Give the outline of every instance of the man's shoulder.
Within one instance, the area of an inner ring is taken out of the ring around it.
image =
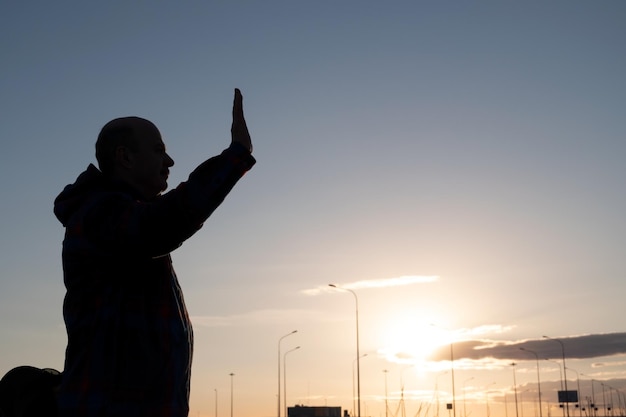
[[[67,226],[71,221],[77,217],[83,217],[94,214],[98,216],[103,213],[109,212],[116,207],[122,207],[137,201],[137,197],[130,187],[123,183],[115,182],[108,179],[98,170],[91,164],[77,179],[74,183],[67,186],[54,201],[54,213],[64,226]]]

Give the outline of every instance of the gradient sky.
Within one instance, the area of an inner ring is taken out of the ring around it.
[[[1,220],[0,373],[22,364],[62,369],[66,339],[61,310],[64,291],[60,258],[63,229],[52,213],[53,199],[92,161],[97,132],[109,119],[134,114],[156,122],[175,161],[169,186],[181,183],[196,165],[228,146],[233,89],[240,88],[258,162],[201,230],[172,255],[194,323],[196,339],[190,416],[211,417],[229,415],[232,392],[235,417],[271,417],[277,414],[278,362],[287,359],[287,404],[326,405],[353,410],[355,350],[355,296],[327,286],[331,282],[358,295],[360,340],[362,416],[385,417],[385,394],[392,415],[399,415],[401,395],[408,416],[446,416],[445,402],[456,401],[455,417],[513,416],[516,390],[523,417],[538,416],[537,378],[540,374],[544,416],[563,413],[555,403],[563,359],[560,340],[566,353],[569,388],[580,383],[581,397],[614,395],[615,408],[626,389],[626,339],[624,331],[624,295],[626,291],[626,134],[626,3],[621,1],[436,2],[294,1],[116,2],[3,2],[0,6],[0,112],[2,212]],[[454,347],[454,397],[448,344]]]

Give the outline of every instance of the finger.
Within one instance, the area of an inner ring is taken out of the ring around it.
[[[243,119],[243,113],[242,96],[240,90],[236,87],[235,92],[233,106],[233,121]]]

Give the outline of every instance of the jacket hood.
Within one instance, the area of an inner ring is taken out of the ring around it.
[[[91,163],[86,170],[80,174],[74,183],[67,185],[61,193],[57,197],[54,202],[54,212],[58,220],[66,227],[71,217],[78,209],[87,197],[95,191],[103,189],[105,185],[105,180],[103,174]]]

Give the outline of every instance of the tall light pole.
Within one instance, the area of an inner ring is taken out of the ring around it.
[[[230,417],[233,417],[233,378],[235,374],[231,372],[230,374],[231,380],[230,405]]]
[[[406,413],[405,414],[406,407],[405,409],[404,392],[405,392],[404,375],[405,371],[409,369],[414,367],[416,365],[410,365],[403,368],[400,373],[401,393],[401,395],[399,407],[399,409],[401,405],[402,417],[405,417]]]
[[[356,350],[357,372],[357,417],[361,417],[361,408],[360,385],[360,366],[359,337],[358,304],[358,298],[356,294],[353,290],[345,288],[341,288],[334,284],[329,284],[329,286],[335,288],[344,290],[352,293],[355,299],[356,313]]]
[[[356,404],[355,383],[355,364],[357,360],[356,358],[355,358],[352,363],[352,393],[353,407],[351,413],[352,417],[356,411]],[[363,358],[369,355],[366,353],[362,355],[361,354],[360,358]]]
[[[524,417],[524,401],[523,396],[524,392],[529,392],[530,390],[531,389],[528,389],[521,391],[519,394],[520,405],[521,417]],[[535,409],[535,417],[536,415],[536,403],[534,403]]]
[[[487,417],[490,417],[489,397],[489,388],[490,386],[495,384],[496,383],[495,381],[485,387],[485,395],[486,401]]]
[[[435,379],[436,383],[435,384],[436,404],[436,417],[439,417],[439,410],[440,406],[439,399],[438,378],[448,373],[448,371],[444,371],[437,375]]]
[[[617,388],[613,387],[610,387],[614,390],[617,397],[619,414],[620,416],[624,416],[624,407],[622,403],[622,399],[623,395],[622,394]]]
[[[283,354],[283,403],[285,407],[285,417],[287,417],[287,362],[287,354],[299,349],[300,349],[300,346],[296,346],[296,347],[290,350],[289,350]]]
[[[467,382],[474,379],[474,377],[469,377],[471,378],[466,379],[463,384],[463,405],[464,417],[467,417],[466,406],[466,390],[465,386],[466,382]]]
[[[607,384],[607,387],[609,387],[609,405],[611,413],[611,416],[613,416],[615,411],[615,406],[613,398],[613,388]]]
[[[578,391],[577,394],[578,398],[577,399],[578,401],[579,417],[582,417],[582,411],[580,394],[581,390],[580,389],[580,377],[579,372],[572,368],[567,368],[570,370],[575,372],[577,376],[577,387]]]
[[[563,367],[563,376],[565,396],[564,401],[565,415],[569,416],[569,406],[568,408],[569,400],[569,394],[567,384],[566,366],[565,359],[565,351],[564,344],[561,340],[552,338],[544,335],[544,338],[558,342],[561,346],[562,353]]]
[[[283,394],[284,392],[283,399],[284,403],[285,417],[288,417],[287,400],[286,388],[287,384],[286,373],[286,357],[289,353],[301,348],[298,346],[284,353],[283,358]]]
[[[594,379],[591,379],[592,393],[592,406],[593,416],[595,417],[597,414],[597,408],[595,400],[595,393],[594,384]]]
[[[452,404],[453,416],[456,417],[455,391],[455,384],[454,367],[454,363],[453,346],[454,342],[450,342],[450,352],[451,372]],[[439,327],[435,325],[431,323],[431,326],[435,327]]]
[[[581,373],[581,375],[588,377],[591,379],[591,392],[592,392],[590,408],[591,406],[591,415],[595,417],[597,414],[597,409],[595,401],[595,395],[594,382],[595,380],[587,375]]]
[[[545,361],[551,362],[556,364],[559,371],[560,378],[560,382],[561,390],[563,390],[564,389],[563,384],[563,374],[560,363],[547,358],[544,358]]]
[[[515,401],[515,405],[516,417],[519,417],[518,408],[518,396],[517,392],[516,375],[515,369],[516,363],[514,362],[510,364],[513,368],[514,387]]]
[[[561,391],[565,390],[564,389],[563,382],[563,374],[560,363],[547,358],[544,358],[546,361],[551,362],[556,364],[559,371],[559,376]],[[563,405],[563,414],[565,417],[565,408]],[[557,397],[557,403],[560,403],[559,399]]]
[[[456,417],[456,413],[455,392],[455,387],[454,366],[453,345],[453,341],[450,344],[450,353],[451,369],[452,391],[452,400],[453,416]]]
[[[608,411],[610,411],[610,407],[607,408],[606,396],[605,391],[605,384],[601,382],[600,383],[602,387],[603,404],[604,412],[604,416],[608,416]]]
[[[405,385],[404,380],[404,373],[409,369],[413,368],[416,365],[410,365],[403,368],[400,373],[400,379],[401,393],[402,401],[404,398]],[[447,373],[447,372],[448,371],[444,372]]]
[[[385,375],[385,417],[388,417],[388,399],[387,380],[387,376],[388,370],[384,369],[383,371]]]
[[[278,402],[277,409],[277,416],[280,417],[281,415],[281,381],[280,383],[281,375],[281,371],[280,373],[281,365],[281,356],[280,345],[282,340],[287,337],[297,332],[297,330],[293,330],[293,331],[279,338],[278,343],[278,381],[277,402]]]
[[[622,402],[622,398],[618,389],[614,387],[611,387],[615,393],[617,398],[617,402],[618,412],[620,416],[624,416]]]
[[[536,357],[537,381],[538,387],[539,414],[541,416],[539,417],[543,417],[542,414],[541,391],[540,380],[539,361],[539,357],[537,353],[536,352],[529,349],[523,348],[525,347],[520,347],[520,350],[528,352],[532,354]]]
[[[215,395],[215,417],[219,416],[218,415],[218,392],[216,388],[214,389]]]

